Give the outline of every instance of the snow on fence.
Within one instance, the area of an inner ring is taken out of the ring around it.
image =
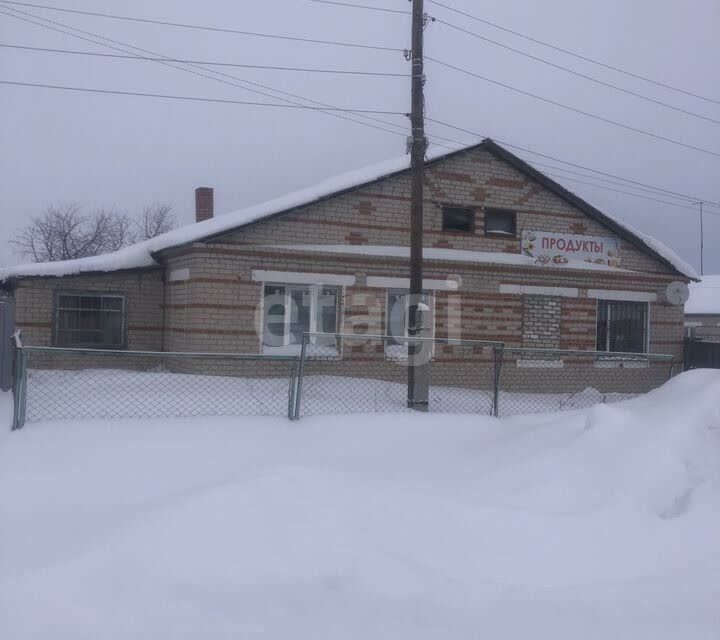
[[[427,356],[429,410],[433,412],[489,414],[499,416],[569,410],[626,399],[661,386],[674,372],[675,358],[665,355],[511,348],[500,342],[346,334],[305,334],[298,355],[145,352],[18,346],[15,354],[13,391],[15,400],[13,429],[26,423],[51,419],[285,415],[291,419],[320,414],[387,413],[410,411],[407,405],[408,353],[410,343]]]

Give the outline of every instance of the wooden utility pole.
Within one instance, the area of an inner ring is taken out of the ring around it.
[[[421,335],[422,328],[419,324],[425,314],[418,313],[418,306],[422,299],[423,283],[423,201],[425,154],[426,146],[424,126],[424,75],[423,52],[424,12],[423,0],[412,0],[412,45],[411,58],[412,70],[411,87],[411,167],[412,185],[411,189],[410,272],[410,295],[408,331],[410,337]],[[427,412],[428,404],[429,376],[429,363],[423,361],[426,351],[421,345],[410,343],[408,347],[408,407]]]
[[[699,202],[700,214],[700,275],[702,276],[704,273],[704,240],[703,217],[703,201]]]

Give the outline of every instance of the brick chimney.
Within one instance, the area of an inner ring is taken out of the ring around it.
[[[198,187],[195,191],[196,222],[200,222],[212,218],[214,214],[214,193],[213,188],[207,187]]]

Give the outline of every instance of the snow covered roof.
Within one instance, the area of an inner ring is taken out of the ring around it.
[[[391,176],[402,173],[409,169],[409,156],[404,156],[346,173],[284,196],[237,211],[185,226],[112,253],[69,261],[27,264],[0,269],[0,282],[15,278],[39,276],[49,277],[94,272],[105,272],[154,266],[158,264],[157,254],[161,251],[214,237],[301,207],[351,191]],[[691,279],[697,279],[697,273],[670,249],[658,241],[601,212],[490,139],[449,153],[431,153],[428,162],[435,162],[474,149],[483,148],[538,181],[559,196],[643,250]]]
[[[716,314],[720,315],[720,274],[716,275],[703,276],[700,282],[695,282],[690,284],[690,296],[688,301],[685,305],[685,315],[704,314]]]

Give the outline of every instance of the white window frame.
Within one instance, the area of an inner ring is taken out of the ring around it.
[[[292,308],[292,299],[291,294],[292,290],[307,290],[310,295],[310,318],[309,333],[317,333],[317,312],[320,290],[324,288],[333,288],[336,292],[336,322],[335,333],[337,333],[338,325],[341,321],[340,312],[341,301],[344,294],[344,287],[333,284],[316,284],[273,282],[263,282],[261,290],[261,302],[262,316],[260,341],[261,353],[270,355],[289,354],[293,355],[300,353],[301,344],[289,344],[292,314],[287,311]],[[276,346],[266,345],[264,341],[266,325],[265,306],[265,289],[269,286],[276,286],[285,288],[283,344]]]
[[[402,287],[392,287],[386,289],[385,300],[385,335],[389,335],[390,310],[389,297],[391,293],[402,292],[406,294],[405,301],[405,320],[404,337],[409,337],[409,306],[410,290]],[[428,298],[432,322],[431,327],[431,335],[422,337],[427,337],[434,338],[436,327],[435,307],[436,297],[432,290],[423,290],[423,294],[427,294]],[[407,359],[407,351],[404,356],[394,356],[388,354],[388,345],[386,341],[385,346],[385,357],[392,359]],[[435,342],[432,343],[431,357],[433,357],[435,352]]]

